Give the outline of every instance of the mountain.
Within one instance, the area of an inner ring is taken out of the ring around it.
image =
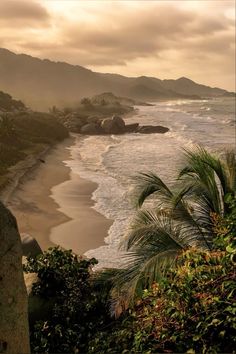
[[[180,94],[185,94],[188,92],[189,95],[194,95],[212,97],[224,95],[228,95],[226,94],[232,95],[228,91],[217,88],[212,88],[204,85],[198,84],[188,78],[182,77],[176,80],[163,80],[162,83],[163,87],[164,87],[173,91]]]
[[[184,98],[199,98],[199,96],[209,97],[216,96],[229,95],[228,91],[197,84],[193,81],[186,78],[181,78],[177,80],[161,80],[156,78],[143,76],[137,78],[124,76],[116,74],[104,74],[95,72],[78,65],[73,65],[62,62],[55,62],[45,59],[44,60],[23,54],[16,54],[4,48],[0,48],[0,89],[9,92],[19,99],[23,100],[25,104],[40,110],[47,109],[51,106],[56,105],[60,107],[71,105],[76,105],[82,97],[97,95],[103,92],[112,92],[116,95],[123,96],[145,100]]]

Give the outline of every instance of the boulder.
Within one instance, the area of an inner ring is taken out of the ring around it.
[[[125,132],[130,133],[135,132],[137,131],[139,127],[139,123],[134,123],[132,124],[127,124],[125,127]]]
[[[23,254],[23,256],[27,256],[26,257],[30,256],[34,257],[38,255],[39,254],[43,253],[38,243],[33,237],[28,234],[24,233],[21,234],[21,239]]]
[[[112,122],[119,128],[122,130],[124,130],[125,126],[125,122],[124,121],[120,116],[114,115],[112,118]]]
[[[63,117],[63,123],[66,128],[70,131],[72,132],[76,132],[78,133],[80,131],[81,127],[87,123],[86,118],[84,117],[75,116],[70,114],[71,115],[67,115],[64,119]]]
[[[27,294],[23,276],[22,265],[22,250],[20,237],[15,219],[8,209],[7,210],[0,201],[0,353],[9,354],[30,353],[28,319],[28,305]]]
[[[85,124],[80,130],[80,133],[83,134],[92,135],[96,135],[101,134],[101,128],[98,124],[94,123],[87,123],[89,124]]]
[[[95,123],[99,125],[101,120],[101,118],[96,116],[89,116],[87,119],[87,123]]]
[[[104,132],[104,133],[111,134],[121,134],[125,132],[125,123],[123,119],[121,117],[117,116],[113,116],[112,118],[107,118],[102,121],[101,126]]]
[[[137,129],[137,132],[140,133],[145,134],[158,133],[162,133],[162,134],[167,132],[170,130],[166,127],[160,126],[153,126],[150,125],[146,126],[142,126]]]

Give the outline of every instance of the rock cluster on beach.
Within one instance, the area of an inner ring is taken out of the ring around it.
[[[61,120],[68,130],[74,132],[87,135],[99,135],[114,134],[137,133],[145,134],[158,133],[165,133],[169,131],[168,127],[158,126],[154,126],[150,125],[146,126],[139,126],[139,123],[125,124],[125,121],[119,115],[114,115],[109,118],[103,118],[94,116],[86,117],[81,117],[75,113],[70,113],[63,117]]]

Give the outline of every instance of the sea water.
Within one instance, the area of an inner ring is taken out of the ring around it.
[[[191,148],[197,145],[201,145],[213,152],[221,153],[224,149],[235,149],[235,98],[218,98],[217,99],[191,100],[181,100],[165,102],[153,102],[153,106],[136,106],[134,115],[126,119],[127,124],[138,122],[141,125],[162,125],[167,127],[171,130],[164,134],[140,134],[134,133],[122,135],[92,136],[77,136],[75,145],[71,147],[71,153],[72,159],[66,163],[74,173],[78,173],[81,177],[96,182],[98,186],[92,197],[95,203],[94,208],[106,217],[114,220],[105,240],[106,245],[86,252],[87,257],[97,257],[101,267],[108,267],[119,266],[122,261],[123,251],[120,250],[120,244],[127,232],[130,223],[135,213],[135,177],[138,173],[151,171],[157,174],[167,183],[172,184],[177,170],[183,163],[183,148]]]

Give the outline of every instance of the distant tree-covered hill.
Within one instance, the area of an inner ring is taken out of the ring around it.
[[[26,108],[23,102],[22,101],[13,99],[12,96],[4,92],[0,91],[0,111],[5,112],[5,111],[9,112],[10,111],[21,110],[25,110]]]
[[[233,94],[218,88],[212,88],[204,85],[200,85],[187,78],[181,78],[177,80],[161,80],[156,78],[143,76],[138,78],[132,77],[127,77],[116,74],[105,74],[94,72],[78,65],[72,65],[62,62],[54,62],[46,59],[42,60],[25,54],[16,54],[6,49],[0,48],[0,85],[3,90],[9,92],[16,97],[22,100],[28,105],[35,109],[44,110],[53,105],[63,107],[68,105],[75,104],[83,97],[96,95],[105,92],[112,92],[116,95],[145,100],[167,99],[182,98],[199,98],[199,96],[209,97],[229,95]]]
[[[14,172],[10,169],[19,162],[28,158],[37,158],[37,156],[50,146],[52,146],[69,136],[68,130],[51,114],[39,112],[34,112],[30,110],[20,101],[15,100],[8,94],[0,91],[0,191],[11,181],[15,179]]]

